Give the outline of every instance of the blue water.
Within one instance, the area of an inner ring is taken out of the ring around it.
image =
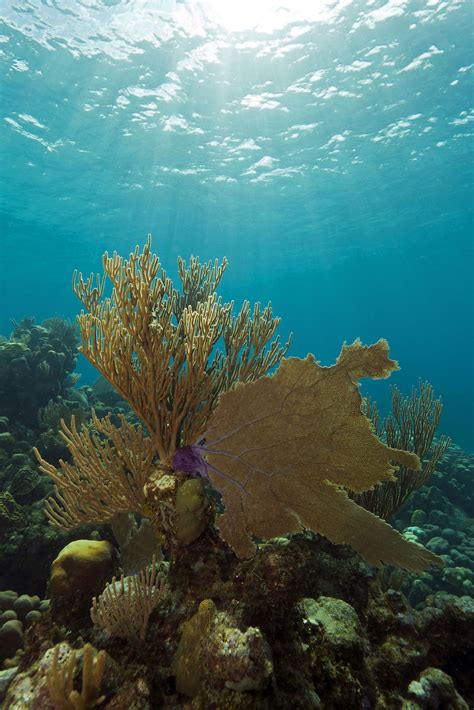
[[[177,255],[197,254],[203,259],[227,256],[230,264],[221,288],[225,298],[271,301],[282,318],[281,334],[294,333],[292,355],[314,352],[325,365],[333,362],[343,341],[388,339],[402,370],[390,379],[406,393],[421,378],[429,380],[444,402],[442,429],[467,449],[474,450],[473,138],[473,0],[368,0],[261,2],[184,3],[132,0],[3,0],[0,7],[1,111],[0,145],[1,241],[0,334],[11,331],[10,320],[32,314],[39,320],[57,313],[71,318],[79,309],[70,287],[72,270],[96,271],[105,248],[126,254],[152,231],[154,247],[173,276]],[[385,408],[390,397],[387,381],[364,385]],[[85,379],[92,374],[81,365]]]

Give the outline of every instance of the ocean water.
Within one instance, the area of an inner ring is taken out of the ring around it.
[[[72,270],[98,271],[104,249],[126,254],[152,232],[154,249],[171,275],[176,274],[176,256],[230,259],[221,291],[225,299],[270,301],[282,320],[282,337],[293,331],[292,355],[314,354],[324,365],[333,363],[343,342],[360,337],[367,344],[385,336],[402,369],[390,379],[406,393],[421,379],[428,380],[445,402],[441,429],[467,450],[474,451],[473,135],[473,5],[471,0],[331,0],[178,2],[153,0],[3,0],[0,6],[1,99],[0,146],[0,334],[9,334],[12,320],[32,315],[38,320],[57,314],[72,318],[80,309],[70,287]],[[389,382],[363,385],[384,408],[389,400]],[[80,362],[84,382],[94,374]]]

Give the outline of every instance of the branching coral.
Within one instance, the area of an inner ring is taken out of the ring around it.
[[[122,414],[118,428],[114,425],[109,416],[99,420],[93,413],[94,432],[84,424],[78,432],[73,415],[70,428],[62,421],[62,435],[72,455],[74,464],[60,461],[60,470],[43,459],[36,448],[35,452],[42,470],[50,476],[56,485],[56,496],[47,500],[45,508],[47,517],[53,524],[66,530],[86,522],[97,522],[110,519],[118,513],[129,512],[145,513],[146,502],[143,489],[150,473],[155,454],[150,437],[144,437],[141,427],[131,425]]]
[[[442,436],[433,444],[433,439],[441,418],[442,406],[440,399],[435,399],[433,388],[428,382],[420,382],[418,391],[413,387],[410,397],[403,397],[397,387],[392,388],[392,410],[388,417],[381,422],[376,403],[370,399],[365,402],[365,410],[373,425],[377,436],[393,448],[407,449],[416,453],[421,462],[421,467],[416,472],[401,464],[397,472],[395,480],[381,483],[371,490],[351,496],[360,505],[387,520],[400,508],[411,493],[426,483],[443,457],[450,443],[449,437]]]
[[[60,653],[63,649],[64,644],[58,644],[53,648],[52,662],[46,676],[48,689],[52,703],[57,710],[87,710],[101,704],[105,697],[100,691],[107,656],[105,650],[95,653],[95,649],[89,644],[85,644],[82,651],[82,687],[80,692],[73,688],[76,662],[76,651],[70,649],[65,659],[60,660]]]
[[[96,434],[84,425],[78,431],[73,418],[70,428],[62,421],[62,435],[72,455],[73,464],[61,462],[59,471],[36,453],[42,469],[56,483],[56,496],[48,501],[45,511],[53,524],[69,529],[82,522],[106,520],[121,512],[152,513],[160,529],[173,527],[174,496],[177,492],[177,480],[170,476],[173,456],[179,448],[198,441],[203,434],[209,417],[216,407],[219,395],[237,382],[248,382],[259,378],[279,363],[288,350],[289,342],[282,346],[278,337],[274,338],[280,320],[272,316],[271,303],[262,310],[257,303],[252,310],[246,301],[236,316],[232,314],[233,303],[223,304],[215,292],[228,262],[202,264],[193,256],[188,269],[182,258],[178,262],[182,291],[177,291],[161,266],[158,257],[151,254],[150,238],[140,254],[138,246],[127,261],[116,255],[104,255],[104,277],[83,279],[82,275],[74,275],[73,286],[85,309],[78,317],[83,353],[131,405],[148,430],[148,436],[122,418],[119,428],[108,419],[93,418]],[[113,283],[110,297],[105,297],[106,277]]]
[[[183,260],[179,259],[179,274],[182,284],[182,292],[177,291],[163,269],[157,256],[152,254],[150,238],[140,254],[137,248],[127,261],[115,254],[111,257],[104,255],[104,278],[94,281],[92,276],[86,281],[75,273],[73,287],[85,308],[78,318],[81,334],[81,351],[131,405],[150,433],[155,449],[163,464],[169,464],[177,448],[195,442],[204,433],[208,417],[215,408],[219,394],[238,381],[251,381],[263,375],[279,363],[289,347],[281,345],[278,337],[271,343],[280,320],[273,317],[270,303],[262,312],[257,303],[251,318],[249,305],[246,301],[237,317],[232,315],[232,303],[223,304],[215,292],[228,262],[200,264],[198,258],[192,258],[188,269]],[[112,282],[112,295],[105,299],[106,276]],[[220,340],[224,350],[219,349]]]

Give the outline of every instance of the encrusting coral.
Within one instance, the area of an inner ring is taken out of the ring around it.
[[[270,303],[265,309],[245,303],[237,316],[232,315],[233,303],[223,304],[216,291],[227,262],[201,265],[194,257],[188,268],[179,260],[182,293],[178,292],[163,270],[148,241],[140,254],[137,247],[128,260],[104,254],[104,278],[75,278],[74,287],[86,310],[78,317],[84,354],[130,404],[145,426],[147,433],[123,417],[117,427],[110,418],[93,420],[95,433],[84,425],[78,431],[73,418],[70,428],[63,422],[63,436],[73,457],[73,464],[62,462],[59,470],[37,455],[43,471],[49,474],[56,485],[56,496],[48,502],[47,513],[52,523],[68,529],[80,523],[108,520],[119,512],[138,512],[152,518],[169,549],[179,545],[177,507],[180,489],[192,475],[207,479],[221,495],[226,510],[216,521],[222,536],[240,557],[254,554],[256,538],[268,538],[309,528],[336,543],[348,543],[372,564],[390,563],[418,571],[440,561],[434,554],[406,540],[386,523],[349,499],[344,488],[359,493],[394,477],[394,461],[414,470],[421,466],[416,454],[388,447],[378,439],[362,409],[357,383],[361,377],[384,378],[399,366],[388,357],[388,344],[382,340],[367,348],[358,341],[343,348],[335,366],[322,368],[310,354],[306,359],[284,358],[289,346],[273,339],[279,320],[273,317]],[[204,492],[193,491],[194,502],[184,505],[186,515],[207,516]],[[191,543],[203,530],[200,519],[186,523],[185,545]],[[113,282],[111,296],[105,297],[105,275]]]

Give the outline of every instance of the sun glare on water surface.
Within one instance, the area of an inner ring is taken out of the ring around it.
[[[326,11],[334,4],[333,0],[288,0],[283,2],[276,0],[203,0],[202,5],[206,13],[227,30],[232,32],[256,29],[267,31],[271,31],[291,22],[302,20],[314,20],[323,17]]]

